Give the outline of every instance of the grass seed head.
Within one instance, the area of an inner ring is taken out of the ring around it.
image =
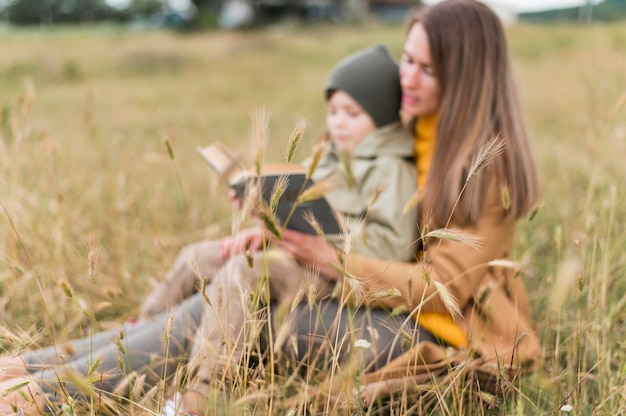
[[[425,234],[425,238],[433,237],[438,239],[451,241],[479,250],[482,246],[484,238],[476,236],[469,234],[457,229],[447,228],[443,228],[430,231]]]
[[[269,207],[272,212],[276,212],[276,209],[281,198],[285,191],[288,187],[289,180],[287,175],[281,175],[275,183],[274,182],[274,187],[271,194],[270,203]]]
[[[352,189],[356,184],[356,179],[355,179],[352,167],[352,157],[350,152],[344,151],[339,151],[339,159],[342,166],[346,184],[348,189]]]
[[[265,228],[275,237],[280,240],[282,239],[282,235],[281,226],[278,222],[274,213],[268,209],[268,207],[264,205],[260,208],[258,214]]]
[[[168,154],[171,160],[175,160],[173,149],[170,142],[169,137],[170,136],[165,136],[164,138],[164,142],[166,146]]]
[[[469,183],[473,177],[477,174],[495,158],[504,151],[504,143],[498,135],[489,141],[485,146],[481,148],[471,166],[465,181],[465,184]]]
[[[330,143],[329,135],[323,135],[318,141],[315,145],[313,151],[308,169],[306,175],[307,179],[311,177],[316,170],[322,157],[325,153]]]
[[[324,237],[324,233],[319,223],[312,212],[308,210],[304,212],[303,217],[307,222],[313,229],[318,236]]]
[[[419,202],[419,198],[420,194],[418,189],[416,189],[416,190],[404,206],[401,214],[405,214],[411,211],[417,207]]]
[[[503,185],[501,191],[501,196],[502,204],[505,210],[508,211],[510,207],[511,200],[510,193],[509,189],[507,185]]]
[[[553,286],[550,291],[549,302],[549,306],[552,311],[557,312],[561,311],[568,300],[573,291],[573,289],[579,285],[580,276],[582,272],[582,265],[579,259],[573,257],[564,259],[559,266],[558,274]]]
[[[73,289],[72,288],[67,280],[63,279],[62,278],[59,282],[60,286],[64,293],[69,299],[73,299],[74,297]]]
[[[445,285],[435,280],[434,283],[435,287],[444,305],[452,317],[455,321],[461,317],[462,315],[457,299],[452,295]]]
[[[297,199],[297,203],[301,204],[319,199],[325,196],[327,192],[335,188],[337,185],[336,178],[331,177],[316,182],[312,185],[299,194]]]
[[[292,161],[294,155],[303,137],[306,124],[306,120],[301,120],[297,122],[297,123],[289,138],[287,155],[286,159],[288,163]]]
[[[269,126],[269,117],[267,113],[264,109],[260,109],[254,113],[252,127],[252,142],[255,156],[254,161],[255,170],[258,176],[261,174],[264,157],[264,152],[268,140]]]

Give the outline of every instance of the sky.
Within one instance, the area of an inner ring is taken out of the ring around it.
[[[485,2],[499,6],[508,6],[517,12],[527,12],[574,7],[579,7],[586,4],[586,0],[484,0]],[[424,0],[424,4],[431,4],[439,2],[438,0]],[[602,1],[592,0],[593,5]]]

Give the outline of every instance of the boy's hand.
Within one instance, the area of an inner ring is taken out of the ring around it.
[[[223,258],[230,257],[248,251],[257,251],[262,248],[267,236],[263,228],[259,227],[255,227],[253,228],[245,229],[238,232],[235,236],[227,237],[222,240],[222,249],[221,254]]]
[[[239,210],[241,210],[243,205],[241,200],[237,197],[237,195],[235,191],[231,189],[228,194],[230,200],[233,205],[234,209]]]

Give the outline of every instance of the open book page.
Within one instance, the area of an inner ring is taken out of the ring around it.
[[[324,197],[301,203],[298,198],[304,191],[313,185],[313,180],[306,178],[306,167],[297,164],[276,163],[263,165],[261,169],[261,188],[263,200],[269,205],[273,195],[276,184],[281,178],[286,177],[286,187],[275,209],[274,213],[281,226],[294,230],[310,234],[318,234],[307,219],[309,215],[313,216],[325,234],[331,235],[341,233],[341,228],[329,203]],[[231,151],[219,141],[209,146],[197,148],[203,157],[228,183],[239,199],[245,198],[246,188],[254,185],[257,179],[256,173],[245,169]]]
[[[242,176],[247,175],[247,170],[244,166],[231,150],[222,143],[218,141],[208,146],[202,147],[198,146],[197,150],[199,153],[212,168],[225,180],[230,183],[236,181]]]

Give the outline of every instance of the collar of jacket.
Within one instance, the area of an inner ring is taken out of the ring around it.
[[[414,146],[409,133],[399,122],[394,122],[377,129],[366,137],[356,146],[351,155],[351,159],[373,159],[382,156],[390,156],[403,158],[409,160],[414,160]],[[325,156],[330,157],[337,158],[337,151],[332,141]]]

